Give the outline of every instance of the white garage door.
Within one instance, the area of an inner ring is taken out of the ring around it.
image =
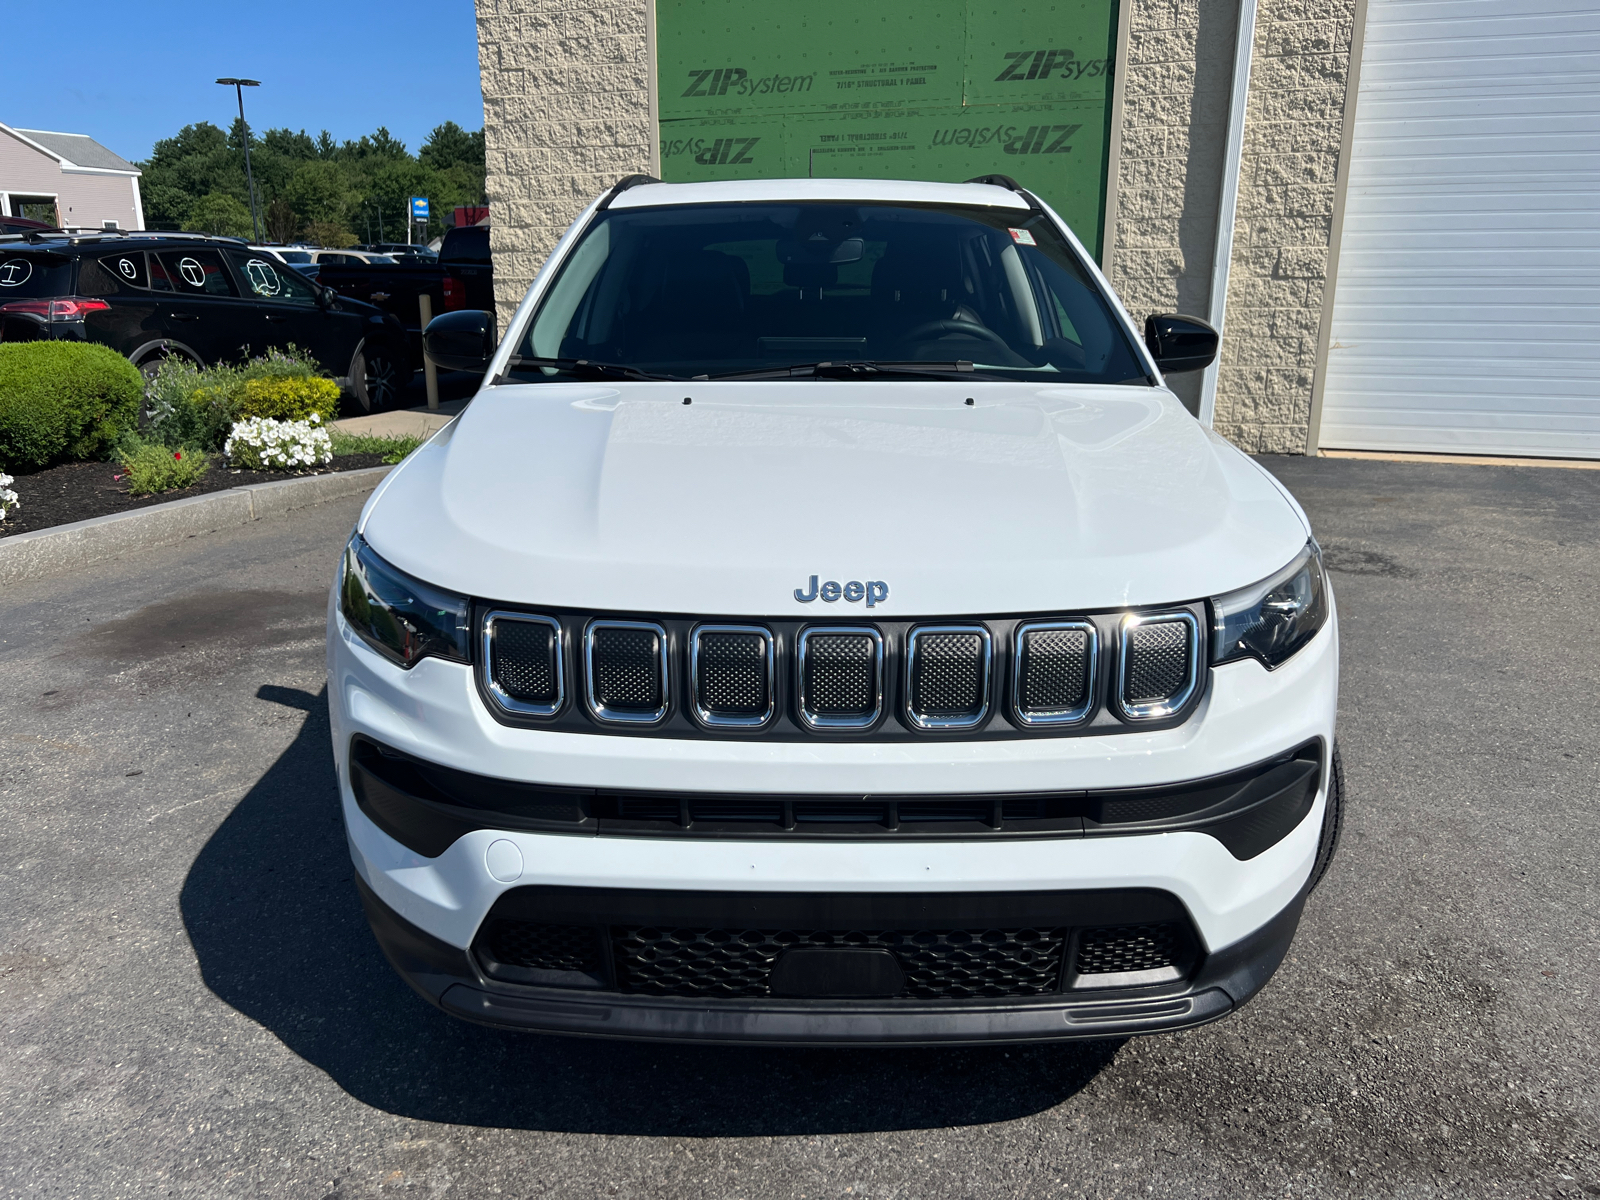
[[[1324,447],[1600,458],[1600,5],[1594,0],[1370,0],[1320,439]]]

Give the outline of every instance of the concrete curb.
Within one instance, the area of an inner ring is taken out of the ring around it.
[[[253,484],[21,534],[0,538],[0,587],[86,567],[137,551],[167,545],[195,536],[371,491],[392,468],[387,466]]]

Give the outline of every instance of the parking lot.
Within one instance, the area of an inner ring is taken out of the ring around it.
[[[1267,462],[1310,511],[1333,572],[1344,636],[1341,728],[1350,805],[1341,858],[1309,904],[1291,956],[1261,997],[1227,1022],[1175,1035],[1032,1048],[853,1052],[659,1046],[519,1036],[455,1023],[414,997],[381,959],[362,918],[340,825],[322,690],[326,583],[359,504],[346,501],[9,590],[0,600],[0,1029],[0,1193],[19,1196],[560,1197],[1545,1196],[1600,1194],[1600,921],[1595,713],[1600,707],[1600,471],[1271,458]]]

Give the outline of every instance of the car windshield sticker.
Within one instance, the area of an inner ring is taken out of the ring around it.
[[[279,295],[283,289],[283,284],[278,274],[270,263],[258,258],[252,258],[247,262],[246,269],[252,290],[258,295],[271,297]]]
[[[205,271],[201,263],[192,257],[185,257],[179,260],[179,270],[184,280],[192,287],[203,290],[205,286]]]
[[[131,259],[125,257],[117,260],[117,269],[122,276],[130,280],[136,279],[138,271],[136,266]]]
[[[0,264],[0,287],[12,287],[19,286],[31,277],[32,265],[28,260],[12,259]]]
[[[1015,228],[1010,228],[1008,231],[1015,243],[1032,246],[1037,244],[1031,232],[1025,229]]]

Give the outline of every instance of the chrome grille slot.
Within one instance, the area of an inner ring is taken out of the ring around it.
[[[565,699],[559,623],[553,619],[534,615],[492,611],[484,616],[482,635],[482,657],[487,666],[488,689],[495,702],[508,712],[539,716],[552,715],[560,710]]]
[[[883,639],[876,629],[866,627],[808,628],[799,638],[800,718],[809,726],[820,729],[867,728],[876,722],[883,707]]]
[[[1085,621],[1066,622],[1037,622],[1019,626],[1016,632],[1016,660],[1013,705],[1017,719],[1027,725],[1071,724],[1084,719],[1093,709],[1098,657],[1098,638],[1094,625]]]
[[[775,709],[773,687],[774,663],[773,637],[766,628],[751,626],[702,626],[695,631],[691,645],[691,685],[697,717],[708,725],[757,728],[770,721]]]
[[[667,715],[667,639],[663,627],[649,622],[593,621],[586,632],[587,691],[590,708],[598,719],[616,722],[652,723]]]
[[[1196,690],[1200,649],[1198,624],[1190,612],[1166,613],[1132,615],[1123,619],[1118,666],[1117,701],[1122,715],[1130,720],[1155,719],[1171,715],[1186,704]]]
[[[991,640],[987,629],[980,626],[939,626],[914,629],[907,640],[907,714],[914,725],[928,729],[968,729],[980,723],[988,713],[991,666]]]

